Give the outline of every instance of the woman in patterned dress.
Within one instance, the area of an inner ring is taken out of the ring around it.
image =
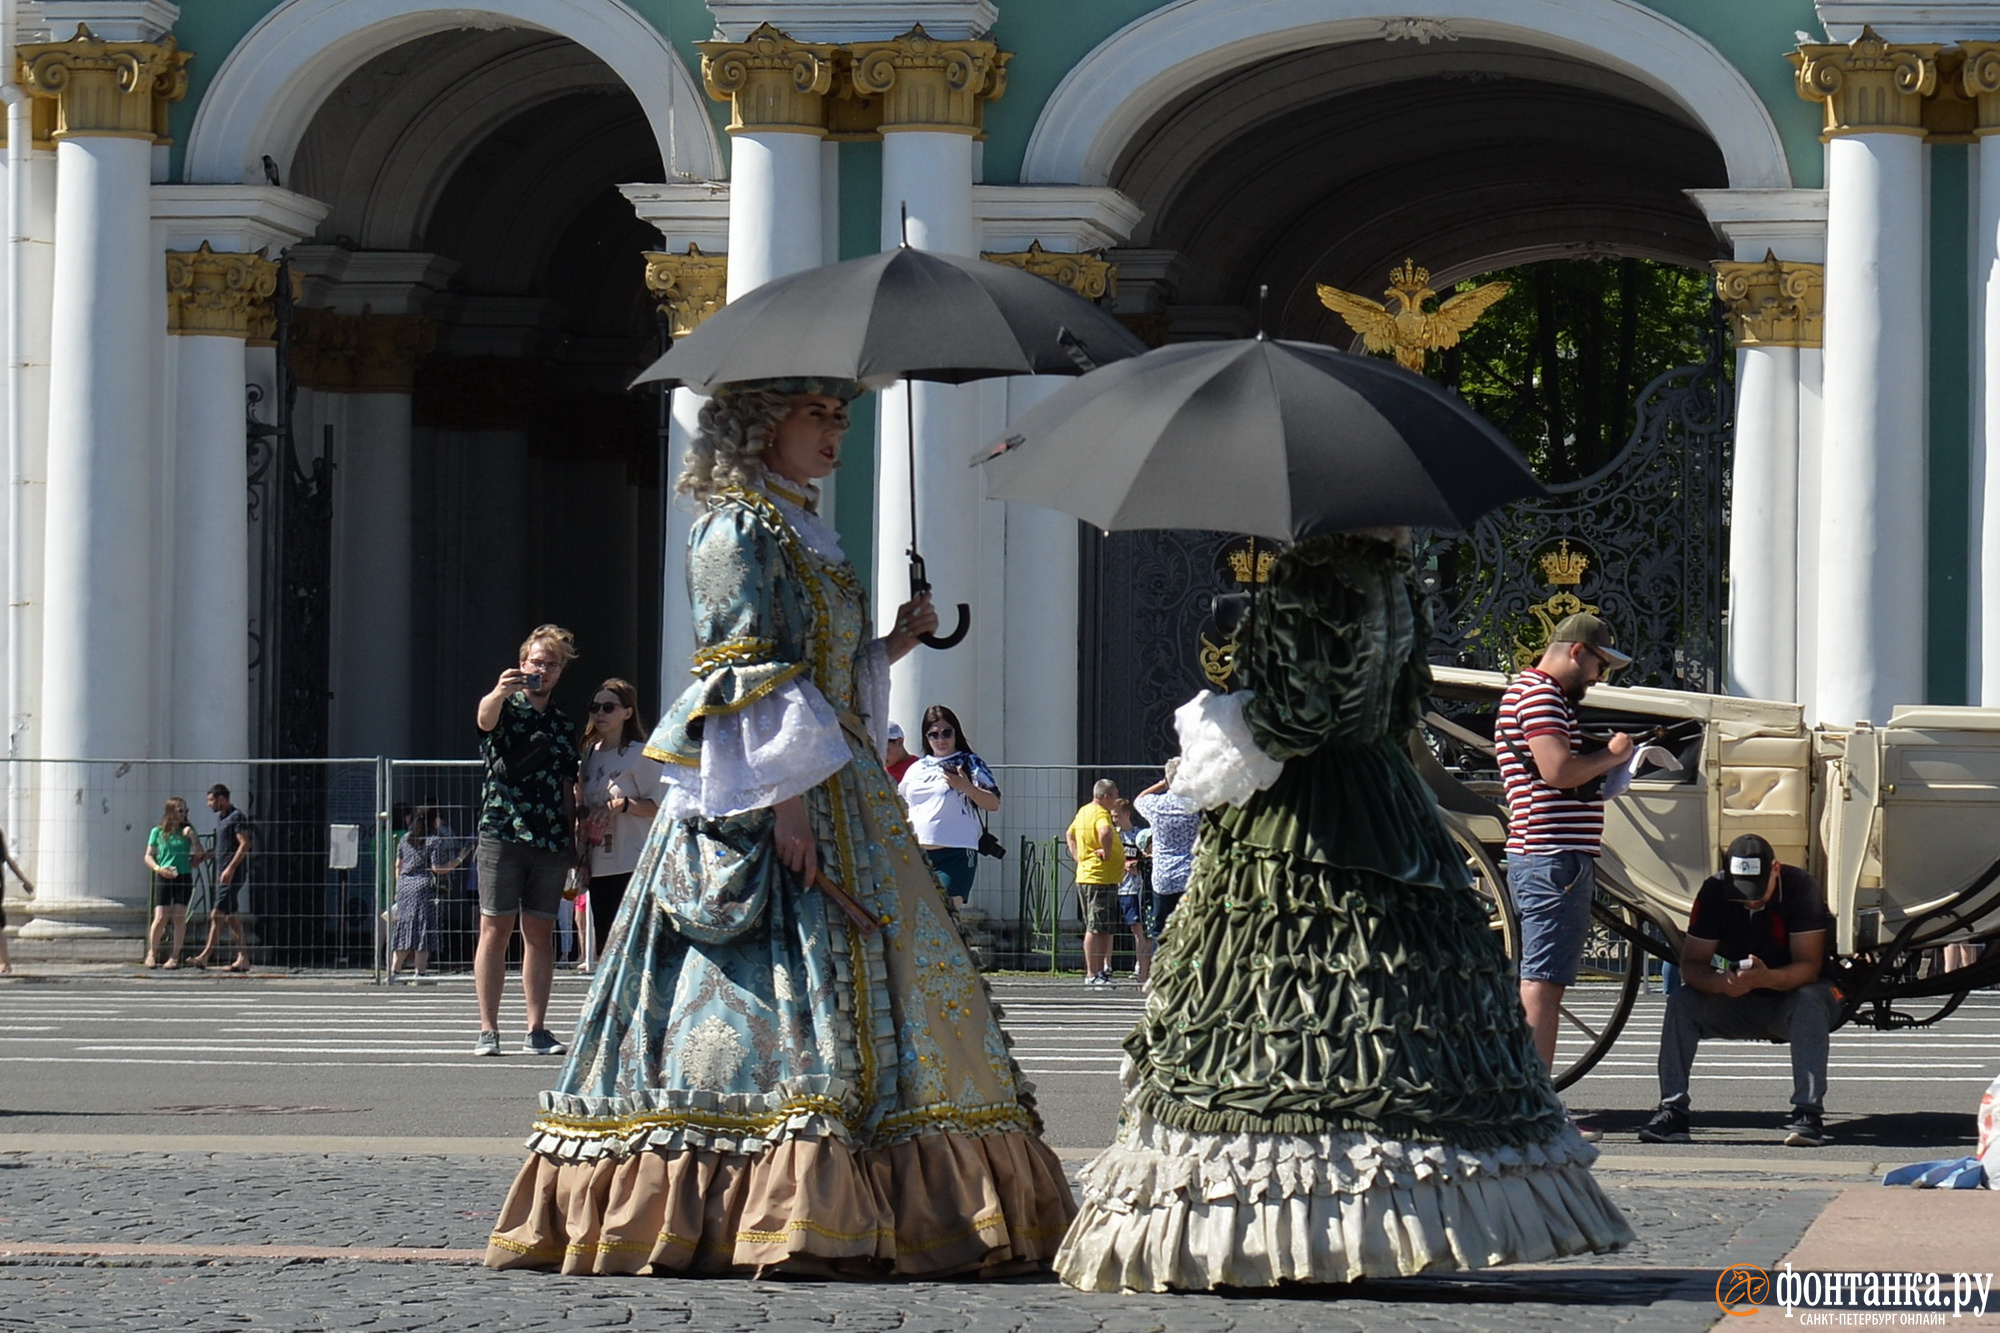
[[[441,939],[437,875],[457,870],[469,854],[469,847],[454,857],[450,839],[442,834],[442,814],[435,806],[419,806],[409,821],[408,831],[397,841],[395,920],[389,976],[393,981],[406,967],[416,977],[428,976],[428,961]]]
[[[1289,548],[1259,591],[1246,656],[1255,690],[1199,697],[1176,714],[1183,750],[1172,790],[1206,810],[1186,892],[1157,949],[1145,1017],[1126,1041],[1129,1083],[1117,1141],[1082,1172],[1083,1208],[1056,1261],[1062,1281],[1089,1290],[1161,1290],[1357,1280],[1545,1259],[1629,1243],[1633,1233],[1588,1171],[1597,1154],[1570,1125],[1531,1042],[1508,962],[1406,748],[1431,684],[1424,594],[1412,576],[1406,533],[1385,531],[1312,537]]]
[[[666,765],[666,795],[617,918],[557,1089],[544,1094],[531,1149],[488,1244],[487,1264],[578,1273],[779,1272],[862,1277],[1002,1273],[1048,1264],[1075,1207],[987,993],[904,819],[885,771],[887,668],[937,623],[926,598],[904,604],[888,637],[871,636],[865,596],[831,526],[818,517],[815,483],[836,468],[852,382],[796,380],[728,387],[706,407],[679,486],[702,506],[689,541],[696,680],[655,730],[646,752]]]

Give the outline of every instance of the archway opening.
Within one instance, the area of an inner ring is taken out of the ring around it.
[[[1110,182],[1143,206],[1147,218],[1120,259],[1121,310],[1155,341],[1270,334],[1349,347],[1359,341],[1343,319],[1319,300],[1321,283],[1380,300],[1392,269],[1412,259],[1442,293],[1462,278],[1527,265],[1527,298],[1548,260],[1627,261],[1699,270],[1725,252],[1685,190],[1728,185],[1723,152],[1684,109],[1641,81],[1570,55],[1500,40],[1466,38],[1428,42],[1380,40],[1314,45],[1244,65],[1189,89],[1135,132],[1117,155]],[[1087,664],[1081,713],[1091,727],[1082,750],[1095,763],[1157,763],[1172,747],[1171,709],[1208,683],[1200,674],[1196,649],[1212,595],[1228,589],[1227,538],[1211,533],[1133,533],[1086,540]],[[1579,450],[1575,419],[1565,421],[1548,461],[1566,477],[1611,448],[1621,435],[1605,410],[1585,421],[1593,442]],[[1665,282],[1656,295],[1679,299],[1681,283]]]
[[[658,332],[640,254],[658,243],[615,187],[664,177],[656,139],[642,106],[610,67],[574,43],[531,29],[438,33],[402,44],[360,65],[324,101],[304,131],[287,185],[332,206],[312,245],[349,252],[348,281],[376,260],[437,256],[411,308],[433,324],[435,345],[415,363],[410,394],[411,713],[405,754],[457,757],[472,744],[466,716],[532,625],[554,621],[575,630],[584,655],[558,697],[575,717],[598,679],[658,680],[659,480],[654,402],[625,388],[657,350]],[[370,700],[334,667],[333,738]],[[343,584],[336,558],[334,598],[371,598],[378,590]],[[365,507],[369,497],[338,488],[336,502]]]

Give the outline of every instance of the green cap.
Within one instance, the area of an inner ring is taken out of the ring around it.
[[[1558,624],[1550,637],[1550,644],[1581,643],[1605,658],[1607,672],[1627,666],[1634,660],[1631,656],[1616,649],[1614,637],[1608,625],[1599,616],[1589,613],[1576,613],[1567,617]]]

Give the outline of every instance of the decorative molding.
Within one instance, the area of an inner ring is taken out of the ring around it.
[[[112,41],[153,42],[170,32],[180,17],[180,7],[169,0],[42,0],[36,5],[31,1],[24,9],[39,9],[43,21],[49,31],[63,31],[75,24],[88,24],[93,31]]]
[[[768,22],[804,41],[835,43],[889,40],[919,24],[940,38],[962,40],[988,37],[998,16],[994,0],[877,0],[829,5],[823,0],[708,0],[708,8],[714,17],[717,37],[725,41],[742,41],[761,23]]]
[[[1380,36],[1385,42],[1415,41],[1421,45],[1427,45],[1433,41],[1457,41],[1458,34],[1447,20],[1441,18],[1403,17],[1382,20]]]
[[[1082,253],[1044,250],[1039,240],[1034,240],[1024,252],[983,252],[981,257],[988,261],[1019,268],[1050,280],[1091,301],[1115,298],[1117,285],[1117,270],[1115,265],[1103,259],[1101,253]]]
[[[1147,9],[1075,61],[1039,109],[1018,177],[1024,182],[1109,185],[1123,156],[1161,116],[1193,90],[1287,51],[1379,39],[1384,16],[1378,0],[1176,0]],[[1792,184],[1789,160],[1773,117],[1745,73],[1707,38],[1653,6],[1630,0],[1424,0],[1426,14],[1448,20],[1462,39],[1512,42],[1548,50],[1637,79],[1682,110],[1687,120],[1714,140],[1727,172],[1727,184],[1739,188],[1784,188]]]
[[[638,217],[659,231],[662,250],[677,251],[695,243],[708,253],[724,253],[728,246],[729,184],[723,180],[685,183],[633,183],[618,186]]]
[[[1860,35],[1848,44],[1804,44],[1787,56],[1796,69],[1796,88],[1802,99],[1821,102],[1825,107],[1822,140],[1861,133],[1924,134],[1924,100],[1937,89],[1939,44],[1892,45],[1867,26]]]
[[[1829,200],[1825,190],[1785,189],[1704,189],[1685,192],[1707,218],[1713,228],[1732,245],[1739,260],[1751,260],[1767,250],[1785,250],[1787,258],[1816,260],[1824,257]]]
[[[155,234],[163,249],[194,249],[206,241],[224,251],[284,250],[311,237],[330,210],[325,203],[280,187],[265,185],[208,185],[154,184],[150,191],[150,208]]]
[[[1822,346],[1824,302],[1824,267],[1819,264],[1780,260],[1769,251],[1761,262],[1716,261],[1713,265],[1716,275],[1716,292],[1731,316],[1737,347],[1782,347],[1815,348]]]
[[[192,54],[181,50],[170,34],[158,42],[109,42],[98,38],[82,23],[69,41],[23,45],[17,48],[17,81],[35,97],[55,100],[58,106],[54,139],[83,135],[129,137],[166,141],[168,104],[184,97],[187,90],[186,66]]]
[[[684,254],[649,252],[644,254],[646,286],[661,308],[668,313],[671,337],[678,339],[692,332],[726,303],[728,255],[706,255],[692,242]]]
[[[858,97],[881,97],[880,126],[882,132],[917,131],[979,134],[983,128],[983,106],[1003,96],[1010,53],[1000,52],[992,41],[959,41],[935,39],[919,24],[892,41],[851,44],[852,84]]]
[[[1893,42],[1948,42],[1970,38],[2000,38],[2000,15],[1990,0],[1816,0],[1814,7],[1830,42],[1850,41],[1869,25]]]
[[[1973,135],[1980,137],[2000,131],[2000,41],[1961,42],[1959,49],[1964,58],[1960,74],[1960,86],[1966,97],[1972,99],[1975,109]]]
[[[730,132],[793,132],[825,137],[827,121],[825,98],[834,86],[837,46],[797,42],[767,22],[759,25],[743,42],[700,42],[702,81],[710,98],[731,103]]]
[[[215,251],[205,240],[196,251],[168,251],[165,255],[168,327],[170,334],[238,337],[248,339],[274,317],[270,302],[277,289],[279,266],[261,250],[253,254]]]
[[[1068,185],[974,185],[972,209],[980,224],[982,250],[1021,251],[1037,240],[1061,250],[1100,250],[1120,245],[1132,235],[1145,215],[1142,209],[1127,196],[1112,187]]]
[[[290,351],[294,370],[300,385],[319,391],[353,393],[410,393],[416,365],[436,346],[436,322],[417,314],[378,315],[366,306],[359,315],[344,315],[327,308],[303,308],[295,311]]]

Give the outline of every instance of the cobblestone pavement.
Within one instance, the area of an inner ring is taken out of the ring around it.
[[[1773,1263],[1790,1248],[1842,1185],[1776,1174],[1669,1176],[1615,1172],[1602,1179],[1641,1237],[1624,1253],[1445,1279],[1411,1279],[1260,1295],[1085,1296],[1048,1281],[866,1285],[718,1280],[586,1279],[488,1271],[471,1262],[370,1262],[229,1256],[0,1257],[0,1329],[474,1329],[683,1327],[717,1333],[841,1333],[1033,1330],[1037,1333],[1129,1333],[1342,1328],[1700,1330],[1715,1323],[1714,1282],[1719,1269],[1736,1262]],[[479,1249],[518,1157],[262,1153],[0,1152],[0,1244],[269,1246]]]

